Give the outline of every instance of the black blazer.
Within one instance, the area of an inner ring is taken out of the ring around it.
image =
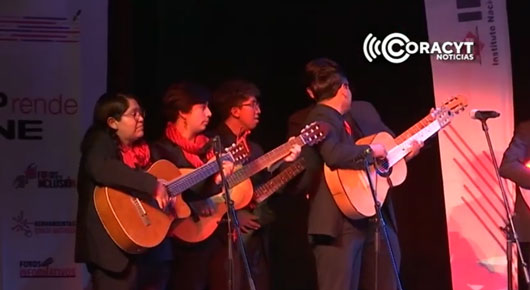
[[[509,146],[505,152],[499,169],[502,177],[507,178],[511,180],[520,186],[526,189],[530,189],[530,168],[527,168],[524,164],[530,160],[530,121],[526,121],[518,125],[516,129],[513,137]],[[519,189],[517,189],[515,209],[514,222],[518,234],[521,241],[526,242],[530,242],[530,212],[520,193]]]
[[[393,134],[389,128],[383,123],[374,107],[369,102],[359,101],[354,101],[350,111],[343,115],[330,107],[318,104],[311,109],[305,121],[299,122],[301,116],[309,110],[304,110],[290,118],[290,125],[297,124],[305,124],[315,121],[324,121],[331,126],[330,131],[324,141],[312,147],[305,146],[302,154],[306,160],[306,172],[302,175],[295,191],[303,191],[308,190],[312,196],[308,222],[308,233],[336,237],[341,233],[342,223],[346,220],[334,201],[325,181],[322,168],[324,161],[331,169],[362,169],[362,164],[357,161],[358,157],[367,149],[368,145],[358,145],[354,143],[358,138],[384,131]],[[353,131],[353,139],[344,128],[344,121],[348,122]],[[289,130],[293,135],[297,133],[294,128]],[[386,201],[387,207],[391,208],[389,200]]]
[[[109,133],[101,130],[92,130],[85,136],[78,173],[78,207],[75,252],[75,262],[93,263],[102,268],[115,272],[120,272],[125,269],[132,256],[121,250],[112,240],[105,230],[96,212],[93,199],[93,192],[96,185],[116,188],[147,201],[154,201],[151,196],[155,191],[157,184],[157,179],[153,176],[140,170],[133,170],[122,162],[116,141]],[[163,259],[170,259],[170,252],[161,253]],[[148,256],[153,250],[136,256]]]

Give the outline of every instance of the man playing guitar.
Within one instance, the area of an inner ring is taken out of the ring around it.
[[[509,179],[517,184],[515,208],[514,225],[521,243],[521,247],[522,253],[526,262],[530,261],[530,230],[528,225],[530,224],[530,209],[529,209],[530,195],[530,120],[519,124],[509,146],[504,153],[503,159],[499,168],[501,177]],[[527,290],[525,279],[520,274],[519,286],[521,290]],[[519,269],[522,269],[522,265],[519,265]]]
[[[316,264],[319,289],[333,290],[374,289],[376,257],[374,251],[375,243],[374,232],[377,225],[372,217],[354,220],[346,217],[338,208],[327,185],[322,168],[324,164],[333,169],[363,169],[363,163],[360,157],[367,151],[376,159],[384,159],[387,153],[383,144],[358,145],[354,143],[359,138],[385,131],[391,133],[387,126],[382,122],[377,112],[372,105],[366,102],[356,102],[352,107],[352,96],[348,80],[337,63],[328,59],[323,58],[310,61],[305,68],[307,82],[306,91],[317,103],[309,113],[305,122],[322,121],[331,125],[331,129],[326,139],[315,148],[304,149],[302,156],[308,160],[315,160],[317,164],[307,166],[313,168],[314,176],[308,180],[318,179],[317,185],[310,189],[311,200],[308,223],[308,232],[313,248]],[[396,286],[388,251],[381,239],[377,273],[378,289],[395,290]],[[398,243],[395,230],[390,226],[389,231],[389,238],[395,253],[398,253]],[[409,159],[420,151],[421,144],[415,143],[414,148],[405,159]],[[383,211],[392,217],[390,201],[386,201]],[[317,158],[306,157],[316,153]],[[396,257],[399,265],[399,252]]]

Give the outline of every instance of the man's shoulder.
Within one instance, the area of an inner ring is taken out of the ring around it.
[[[295,112],[289,116],[288,121],[291,123],[302,122],[306,119],[309,114],[313,109],[315,106],[316,105],[312,105],[308,106]]]
[[[517,126],[518,130],[522,130],[529,131],[530,133],[530,120],[527,120],[522,122]]]
[[[353,115],[358,114],[370,114],[377,113],[375,106],[371,103],[367,101],[364,101],[358,100],[352,102],[350,111]]]
[[[530,140],[530,120],[527,120],[520,123],[519,124],[516,129],[516,135],[527,140]]]

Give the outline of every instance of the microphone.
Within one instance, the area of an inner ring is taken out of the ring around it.
[[[470,111],[470,117],[473,119],[482,120],[486,120],[490,118],[496,118],[500,116],[500,113],[496,111],[485,111],[474,109]]]
[[[217,135],[211,139],[210,142],[211,142],[210,146],[214,146],[213,147],[214,152],[216,155],[221,153],[222,151],[222,146],[221,141],[219,135]]]

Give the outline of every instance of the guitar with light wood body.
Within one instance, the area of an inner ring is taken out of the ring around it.
[[[235,172],[227,178],[230,190],[230,195],[234,203],[234,208],[239,209],[243,208],[249,204],[253,197],[253,186],[250,177],[280,160],[290,154],[290,150],[293,145],[297,144],[301,146],[306,145],[313,145],[325,138],[329,129],[327,124],[318,122],[314,122],[304,128],[298,136],[256,159]],[[210,198],[214,205],[215,210],[212,215],[207,217],[199,216],[192,216],[186,219],[176,221],[174,226],[171,231],[171,236],[184,241],[193,243],[202,241],[211,235],[215,230],[227,211],[224,191]]]
[[[162,210],[149,204],[145,201],[116,189],[108,187],[95,187],[94,192],[94,202],[97,213],[105,229],[114,242],[124,251],[133,254],[140,253],[161,243],[166,236],[174,219],[180,217],[189,216],[190,212],[180,193],[211,176],[219,171],[218,163],[214,160],[207,163],[195,169],[179,169],[172,163],[166,160],[158,160],[146,171],[158,179],[167,180],[166,186],[170,197],[174,197],[173,209]],[[227,152],[220,158],[239,164],[249,156],[248,149],[241,145],[234,145],[224,150]]]
[[[423,142],[447,125],[455,115],[466,109],[467,101],[463,96],[456,96],[445,103],[442,107],[435,109],[420,121],[395,139],[390,134],[383,132],[359,139],[356,144],[360,145],[383,144],[388,153],[386,159],[375,163],[369,170],[371,179],[374,183],[377,195],[377,200],[382,204],[386,198],[389,188],[403,183],[407,175],[407,167],[404,158],[410,151],[411,146],[414,141]],[[343,214],[350,219],[359,219],[375,215],[375,205],[369,182],[365,170],[343,169],[332,170],[324,163],[324,173],[326,182],[335,202]],[[390,174],[379,174],[383,172]]]

